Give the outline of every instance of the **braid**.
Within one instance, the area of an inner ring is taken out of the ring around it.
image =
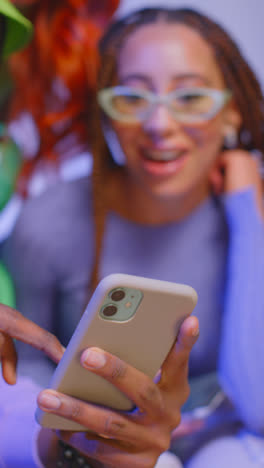
[[[247,150],[257,149],[264,153],[264,100],[260,86],[253,72],[245,60],[236,44],[219,25],[204,15],[189,8],[172,9],[158,8],[146,8],[131,14],[120,20],[113,23],[100,41],[101,64],[98,82],[98,90],[113,85],[116,78],[118,55],[126,40],[131,34],[142,26],[160,21],[165,21],[169,23],[177,23],[186,25],[198,32],[212,48],[214,55],[224,77],[227,87],[232,91],[234,100],[242,117],[242,124],[239,134],[239,146]],[[107,211],[104,188],[107,181],[105,177],[110,167],[116,167],[104,141],[102,144],[103,134],[99,129],[100,117],[100,111],[96,103],[95,120],[93,153],[94,159],[93,190],[93,198],[95,214],[95,262],[92,277],[92,286],[95,287],[97,282],[100,257],[102,249],[104,228]]]
[[[194,13],[189,10],[188,22],[186,24],[192,27],[199,32],[202,37],[211,45],[218,65],[225,79],[227,87],[232,90],[234,100],[241,114],[243,124],[240,130],[239,137],[241,147],[247,150],[258,149],[263,153],[264,151],[264,134],[263,130],[264,118],[264,112],[263,108],[264,100],[260,85],[257,80],[253,72],[242,55],[237,45],[223,29],[216,23],[204,16],[200,17],[197,13],[192,17]],[[186,14],[188,10],[181,10]]]
[[[94,158],[92,177],[93,208],[94,218],[95,239],[94,254],[94,265],[90,282],[91,290],[93,291],[97,285],[99,278],[99,266],[104,234],[105,222],[107,214],[107,202],[105,193],[105,189],[107,182],[107,177],[110,167],[113,167],[113,162],[105,141],[101,125],[97,125],[95,124],[93,130],[94,139],[93,137],[92,153]],[[104,65],[104,71],[99,78],[98,83],[98,89],[104,88],[110,80],[112,81],[115,70],[113,62],[107,57],[105,57]],[[94,118],[93,122],[97,123],[97,122],[101,121],[101,112],[95,99],[94,104],[94,110],[93,114]]]

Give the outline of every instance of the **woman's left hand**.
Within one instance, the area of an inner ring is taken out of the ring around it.
[[[263,203],[263,199],[262,180],[260,174],[259,162],[257,157],[248,152],[241,149],[237,149],[235,150],[228,150],[223,152],[211,172],[210,177],[210,181],[213,191],[218,195],[222,193],[232,193],[245,190],[249,188],[254,188],[255,190],[257,208],[262,217],[264,216]]]

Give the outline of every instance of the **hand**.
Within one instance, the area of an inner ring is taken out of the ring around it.
[[[16,373],[17,355],[12,338],[15,338],[24,342],[42,351],[54,361],[58,363],[62,356],[64,351],[64,349],[56,337],[26,318],[16,310],[2,304],[0,304],[0,355],[2,367],[2,373],[3,377],[8,384],[15,384],[16,380]]]
[[[189,394],[188,375],[188,363],[190,352],[198,337],[198,319],[193,316],[185,320],[181,327],[179,335],[175,344],[168,355],[162,367],[158,383],[154,383],[151,379],[139,371],[109,353],[93,348],[92,349],[100,359],[101,365],[93,368],[92,362],[88,365],[85,360],[87,350],[81,355],[81,363],[91,371],[111,382],[132,400],[138,409],[130,413],[119,412],[89,404],[52,390],[45,390],[40,393],[38,399],[38,405],[42,410],[56,414],[77,422],[87,427],[87,431],[91,431],[95,434],[83,432],[61,432],[60,437],[83,454],[102,463],[108,467],[149,468],[154,466],[159,455],[170,446],[171,431],[180,423],[180,408],[186,400]],[[51,402],[54,397],[54,407]]]
[[[246,151],[242,150],[229,150],[222,153],[215,166],[212,170],[210,176],[210,182],[214,192],[218,195],[222,193],[233,193],[237,191],[242,191],[251,187],[255,188],[257,208],[262,217],[263,215],[263,197],[262,182],[259,169],[259,162],[253,155]]]

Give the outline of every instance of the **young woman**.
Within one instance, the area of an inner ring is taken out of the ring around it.
[[[147,422],[145,417],[138,417],[138,421],[126,421],[126,429],[131,435],[142,432],[142,423],[146,430],[139,442],[139,436],[134,444],[139,458],[142,464],[147,455],[149,460],[155,460],[164,447],[164,442],[169,440],[169,429],[179,421],[179,410],[188,392],[187,377],[188,356],[192,345],[196,340],[198,323],[193,317],[183,324],[176,346],[171,352],[165,365],[162,379],[163,388],[155,385],[129,366],[126,373],[112,384],[122,387],[124,391],[137,400],[140,394],[145,401],[146,413],[151,412]],[[35,447],[35,439],[32,445],[31,439],[34,432],[34,413],[35,399],[39,388],[27,379],[21,379],[16,387],[8,388],[2,380],[0,385],[1,389],[0,454],[0,466],[32,467],[42,465]],[[12,338],[16,338],[44,352],[55,362],[59,362],[64,350],[56,337],[24,317],[17,311],[0,304],[0,354],[3,377],[8,384],[14,384],[16,380],[16,365],[17,357]],[[25,45],[31,34],[32,26],[7,0],[1,0],[0,5],[0,55],[6,56]],[[109,378],[116,366],[125,370],[126,364],[100,352],[101,360],[105,358],[105,363],[100,371],[97,364],[96,372]],[[102,435],[105,431],[106,424],[111,433],[110,412],[100,410],[98,414],[96,408],[90,406],[97,429]],[[76,402],[66,398],[63,410],[68,415],[71,408],[76,408]],[[148,404],[148,395],[143,396],[146,392],[156,396],[156,400]],[[135,379],[141,388],[141,392],[131,390]],[[40,446],[46,457],[46,436],[44,445],[42,436]],[[48,456],[48,463],[52,466],[57,466],[57,461]],[[134,453],[126,456],[130,465],[135,459]],[[85,460],[78,455],[77,461],[79,466],[84,466]],[[176,401],[172,406],[169,400],[174,393]],[[162,436],[155,443],[155,437],[151,437],[151,433]],[[87,368],[87,356],[84,355],[83,362]],[[154,415],[159,412],[159,422]],[[169,456],[169,463],[172,459],[175,467],[175,460]],[[54,452],[57,457],[58,451],[56,446]],[[58,463],[65,466],[65,460]],[[144,448],[145,456],[140,455]],[[167,408],[171,414],[168,419]],[[66,457],[69,457],[69,451],[66,451]],[[170,378],[166,377],[165,373],[170,374]]]
[[[251,467],[263,452],[262,437],[249,436],[249,431],[262,435],[264,430],[264,404],[262,390],[263,363],[259,357],[263,352],[262,334],[264,297],[261,286],[264,270],[263,213],[259,155],[264,149],[263,124],[263,97],[257,80],[234,43],[222,28],[203,15],[189,9],[171,10],[159,8],[139,11],[112,25],[101,44],[102,62],[99,80],[98,98],[100,107],[94,110],[94,170],[92,178],[61,185],[27,204],[5,249],[7,262],[15,280],[19,309],[41,326],[55,332],[61,341],[66,344],[98,279],[112,272],[121,272],[191,284],[198,292],[199,300],[196,312],[200,322],[200,338],[191,355],[190,376],[200,376],[213,371],[218,372],[222,387],[232,403],[233,413],[244,429],[243,433],[230,423],[222,436],[209,442],[209,433],[201,449],[183,456],[186,466],[195,468],[229,466]],[[136,450],[128,431],[124,436],[110,434],[113,439],[93,445],[84,434],[68,435],[67,440],[85,454],[114,467],[154,466],[154,459],[144,450]],[[58,414],[67,413],[66,397],[48,392],[41,393],[38,401],[41,408]],[[71,417],[94,430],[92,413],[79,406]],[[147,440],[141,431],[140,438],[147,448]],[[30,370],[35,369],[31,354]],[[29,352],[24,351],[24,363]],[[40,358],[35,355],[39,367]]]

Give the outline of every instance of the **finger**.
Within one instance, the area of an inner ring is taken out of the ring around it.
[[[150,378],[140,371],[126,363],[120,359],[98,348],[89,348],[82,353],[81,360],[82,366],[107,380],[129,397],[142,412],[150,413],[155,418],[160,418],[164,413],[164,404],[163,399],[158,387]]]
[[[223,191],[224,187],[224,179],[223,174],[220,168],[214,168],[211,172],[209,176],[209,181],[212,190],[215,195],[219,195]]]
[[[0,330],[11,337],[22,341],[42,351],[55,362],[58,363],[63,355],[64,349],[56,337],[26,318],[16,310],[2,304],[0,304]]]
[[[13,342],[11,338],[5,334],[0,332],[0,352],[2,368],[2,374],[4,379],[8,384],[12,385],[16,383],[16,374],[17,354]]]
[[[191,316],[186,319],[183,323],[175,343],[163,364],[162,367],[161,379],[158,385],[162,387],[174,388],[175,385],[187,378],[189,357],[192,349],[197,340],[199,333],[199,323],[197,317]]]
[[[58,415],[82,425],[88,430],[107,438],[116,439],[138,447],[151,447],[153,444],[153,436],[145,426],[141,426],[130,419],[123,415],[105,408],[95,406],[61,393],[49,389],[41,392],[38,396],[37,401],[40,408],[44,411]]]
[[[97,437],[91,437],[83,433],[73,433],[61,432],[60,437],[64,442],[68,443],[80,452],[85,456],[98,461],[110,468],[118,468],[153,467],[160,453],[157,451],[154,455],[153,451],[137,451],[137,452],[126,445],[122,445],[114,441],[104,440]],[[134,456],[130,456],[132,452]]]

